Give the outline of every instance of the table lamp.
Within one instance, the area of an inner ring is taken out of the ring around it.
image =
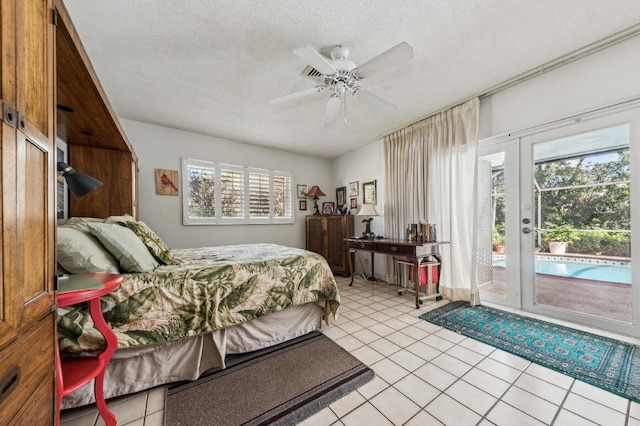
[[[325,195],[317,185],[313,185],[307,194],[307,197],[312,197],[314,201],[314,206],[315,210],[314,215],[319,215],[320,213],[318,206],[317,200],[319,199],[319,196],[325,196]]]
[[[379,215],[374,205],[372,204],[363,204],[361,208],[357,214],[357,216],[377,216]],[[376,234],[371,231],[370,223],[374,217],[370,217],[367,219],[363,219],[362,222],[366,224],[366,228],[363,234],[363,238],[368,239],[374,239]]]

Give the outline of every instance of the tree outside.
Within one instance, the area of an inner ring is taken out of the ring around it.
[[[630,257],[630,162],[629,149],[609,152],[583,155],[576,157],[539,163],[535,167],[536,193],[536,218],[541,218],[538,227],[540,250],[548,251],[550,241],[562,241],[568,243],[568,252],[596,255]],[[503,200],[504,184],[503,173],[494,173],[494,229],[504,229],[504,204]]]

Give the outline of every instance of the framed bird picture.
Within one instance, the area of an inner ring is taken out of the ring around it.
[[[178,170],[155,169],[156,195],[173,195],[177,196],[179,194],[178,189]]]

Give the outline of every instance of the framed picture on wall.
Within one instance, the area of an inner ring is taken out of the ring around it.
[[[298,184],[297,187],[297,197],[300,198],[307,198],[308,189],[308,185],[304,184]]]
[[[357,207],[357,198],[351,198],[350,201],[350,209],[356,209]]]
[[[346,187],[341,187],[336,189],[336,204],[339,209],[343,209],[342,208],[346,203]]]
[[[359,182],[358,181],[354,181],[349,183],[349,197],[357,197],[359,194],[359,190],[358,192],[359,187],[358,186]]]
[[[307,200],[299,200],[299,210],[302,211],[306,211],[307,209]]]
[[[362,186],[363,190],[363,204],[376,204],[376,180],[367,182],[363,182]]]
[[[156,193],[158,195],[178,195],[178,170],[155,169]]]
[[[335,209],[335,204],[332,202],[323,202],[322,209],[322,214],[327,214],[329,215],[334,213]]]

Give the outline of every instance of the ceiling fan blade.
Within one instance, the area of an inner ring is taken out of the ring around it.
[[[331,123],[335,121],[338,115],[342,101],[342,98],[336,95],[332,95],[329,99],[326,106],[325,113],[323,119],[323,123],[326,125]]]
[[[407,42],[402,42],[364,63],[355,70],[359,78],[367,78],[386,68],[397,65],[410,59],[414,56],[412,47]]]
[[[370,107],[380,113],[386,115],[391,115],[397,111],[397,107],[381,98],[363,89],[360,88],[352,94],[355,98],[362,103]]]
[[[329,59],[324,56],[311,47],[304,48],[298,48],[293,51],[296,55],[303,59],[310,65],[321,73],[325,75],[331,75],[337,73],[337,71],[334,67],[329,61]]]
[[[320,92],[324,90],[324,86],[317,86],[312,88],[306,89],[286,95],[277,98],[271,99],[270,103],[279,104],[284,103],[292,100]]]

